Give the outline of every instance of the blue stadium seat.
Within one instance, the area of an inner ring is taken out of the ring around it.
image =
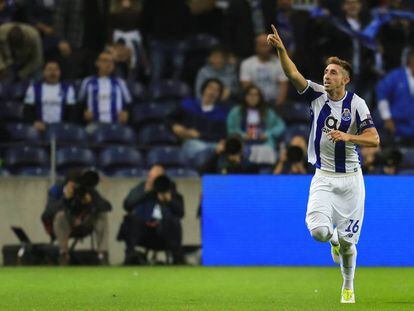
[[[13,122],[21,122],[23,119],[23,106],[24,106],[21,102],[15,101],[6,101],[1,103],[0,104],[0,120],[8,121]]]
[[[297,135],[299,135],[303,136],[307,140],[309,136],[310,126],[309,124],[294,124],[296,125],[292,125],[288,126],[284,134],[283,135],[283,139],[286,144],[288,144],[293,137]]]
[[[186,166],[180,147],[165,146],[163,147],[155,147],[148,152],[147,157],[147,166],[150,167],[156,164],[160,164],[166,167],[171,168],[175,167],[177,168],[181,168]]]
[[[26,92],[27,89],[30,83],[29,81],[19,81],[21,82],[16,82],[9,86],[9,98],[11,99],[20,101],[24,99]]]
[[[310,109],[308,104],[303,102],[289,102],[284,105],[281,108],[277,109],[277,113],[288,123],[308,123],[310,119]]]
[[[21,176],[39,177],[48,176],[50,173],[50,169],[48,168],[44,168],[36,167],[34,168],[23,168],[19,171],[18,175]]]
[[[414,168],[414,148],[401,148],[400,150],[402,154],[403,158],[401,165],[403,167],[410,168]]]
[[[149,90],[150,96],[153,100],[157,100],[157,101],[161,100],[170,99],[181,99],[190,95],[191,91],[190,87],[185,83],[181,81],[169,80],[163,80],[151,86]]]
[[[166,169],[166,175],[170,176],[171,177],[199,177],[199,175],[197,171],[191,169],[181,168],[170,168]]]
[[[83,143],[87,143],[88,139],[88,135],[84,128],[78,125],[65,123],[61,123],[59,124],[55,124],[49,125],[45,134],[45,139],[47,142],[51,141],[53,135],[56,139],[57,143],[76,143],[78,144]]]
[[[22,142],[34,144],[42,142],[41,141],[41,136],[39,132],[32,126],[27,124],[21,123],[15,123],[11,124],[7,124],[7,129],[9,132],[10,136],[10,140],[13,142]]]
[[[56,157],[56,163],[57,171],[61,174],[65,174],[68,170],[73,169],[93,168],[96,162],[94,154],[90,149],[75,147],[64,147],[66,148],[61,148],[57,150]]]
[[[138,135],[139,137],[139,145],[160,145],[177,144],[179,141],[177,137],[173,134],[169,127],[164,124],[150,124],[145,126],[140,130]]]
[[[38,169],[46,169],[49,164],[49,158],[47,152],[41,148],[25,146],[17,146],[7,150],[5,156],[5,165],[8,170],[11,174],[18,174],[26,172],[25,176],[26,175],[34,175],[27,173],[36,171]]]
[[[134,131],[130,127],[119,124],[99,124],[93,132],[91,136],[92,142],[96,144],[113,144],[130,145],[136,143],[136,136]]]
[[[140,168],[120,168],[122,169],[117,169],[113,171],[109,174],[105,173],[106,174],[109,176],[114,177],[143,177],[143,178],[147,176],[148,172],[147,170]]]
[[[129,82],[128,83],[128,87],[136,103],[139,102],[137,103],[144,101],[147,97],[147,92],[145,88],[141,83],[135,81],[131,82],[133,81]]]
[[[137,169],[143,167],[144,163],[141,154],[135,149],[131,147],[119,146],[115,146],[104,149],[99,155],[99,165],[105,174],[110,176],[114,175],[123,176],[127,175],[134,174],[130,169]]]
[[[151,103],[146,103],[142,105],[135,105],[132,109],[132,120],[133,124],[137,125],[141,125],[145,123],[157,121],[161,121],[164,119],[177,108],[177,103],[172,101],[168,102],[162,103],[155,102]]]

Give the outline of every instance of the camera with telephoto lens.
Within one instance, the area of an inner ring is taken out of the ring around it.
[[[71,202],[69,212],[73,215],[78,215],[89,211],[90,207],[90,204],[85,203],[85,199],[87,194],[91,194],[95,189],[99,182],[99,176],[96,172],[88,170],[80,174],[79,178],[77,179],[73,198]]]

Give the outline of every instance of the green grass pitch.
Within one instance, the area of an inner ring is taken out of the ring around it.
[[[296,268],[284,267],[240,268],[180,267],[153,267],[63,268],[0,268],[0,310],[187,310],[374,310],[414,310],[414,268],[358,268],[355,282],[357,303],[353,305],[343,305],[339,304],[341,279],[339,268]]]

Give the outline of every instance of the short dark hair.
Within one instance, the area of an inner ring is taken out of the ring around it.
[[[203,82],[202,86],[201,87],[201,94],[203,95],[205,90],[210,83],[215,83],[219,84],[220,90],[219,98],[221,98],[223,92],[224,86],[221,80],[220,80],[216,78],[210,78]]]
[[[352,77],[352,67],[350,63],[348,61],[344,60],[341,59],[335,56],[331,56],[333,57],[329,57],[326,61],[326,66],[331,65],[329,64],[334,64],[339,66],[347,72],[350,78]]]
[[[169,191],[172,190],[172,182],[169,177],[165,175],[160,175],[162,176],[158,176],[154,181],[153,188],[155,192],[160,193],[164,193]]]
[[[225,151],[224,151],[226,155],[236,155],[242,153],[243,147],[242,140],[237,136],[230,136],[232,137],[228,137],[225,142]]]

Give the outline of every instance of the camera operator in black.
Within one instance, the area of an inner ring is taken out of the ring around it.
[[[82,174],[71,172],[67,177],[64,183],[57,184],[52,187],[49,192],[48,201],[46,209],[42,216],[42,219],[49,234],[57,239],[60,250],[60,264],[67,264],[69,260],[68,245],[69,237],[82,237],[94,233],[96,237],[98,257],[99,261],[104,264],[107,264],[108,236],[108,223],[107,214],[112,208],[109,202],[103,198],[95,188],[99,182],[99,176],[94,172],[88,171]]]
[[[258,166],[253,163],[249,162],[247,158],[243,154],[243,144],[242,140],[238,135],[228,137],[225,141],[220,142],[217,147],[214,156],[213,154],[201,169],[200,172],[201,175],[208,174],[220,174],[224,175],[229,174],[257,174],[259,170]]]
[[[309,174],[313,173],[314,169],[307,161],[307,144],[306,140],[303,136],[297,135],[290,140],[288,147],[280,152],[280,157],[277,162],[275,166],[273,174],[279,175],[280,174],[294,174],[298,175],[305,174]]]
[[[126,254],[125,263],[128,264],[134,255],[134,248],[138,245],[152,245],[156,240],[160,240],[164,243],[166,248],[172,252],[174,264],[183,263],[181,250],[182,238],[182,231],[181,220],[184,215],[184,203],[182,195],[176,191],[175,184],[165,175],[159,175],[153,182],[153,186],[151,190],[144,193],[141,198],[133,204],[123,205],[129,214],[125,216],[118,235],[118,240],[124,240],[126,243]]]

